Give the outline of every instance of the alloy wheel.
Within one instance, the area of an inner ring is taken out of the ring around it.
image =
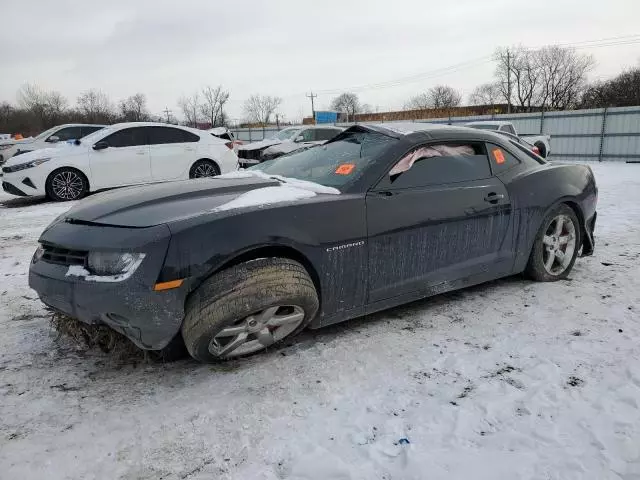
[[[51,187],[54,194],[58,197],[65,200],[74,200],[78,198],[82,195],[84,188],[84,182],[80,175],[73,171],[67,170],[66,171],[62,171],[55,174],[51,181]]]
[[[576,235],[575,226],[572,220],[569,216],[560,214],[553,218],[548,227],[542,240],[544,247],[542,252],[544,269],[551,275],[560,275],[568,268],[571,263],[576,247]]]
[[[203,162],[203,163],[198,164],[194,170],[193,174],[193,178],[198,178],[211,177],[216,176],[217,173],[215,168],[212,164]]]
[[[272,306],[241,319],[217,333],[209,344],[209,352],[217,356],[228,358],[253,353],[267,347],[284,338],[295,330],[303,322],[305,315],[304,311],[300,306],[292,305],[278,305]]]

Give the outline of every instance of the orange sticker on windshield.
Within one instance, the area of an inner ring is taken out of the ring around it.
[[[497,148],[492,151],[492,153],[497,164],[501,164],[505,163],[505,159],[504,154],[500,149]]]
[[[339,165],[337,169],[335,171],[336,174],[343,175],[350,175],[355,168],[355,164],[351,163],[345,163],[340,165]]]

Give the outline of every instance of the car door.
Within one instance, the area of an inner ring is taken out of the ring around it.
[[[91,183],[97,189],[132,184],[149,183],[151,179],[149,148],[147,144],[147,127],[129,127],[117,131],[96,142],[90,152],[89,157],[92,176]],[[98,144],[103,148],[95,149]]]
[[[150,132],[149,141],[151,164],[151,174],[154,181],[165,181],[174,180],[182,178],[188,178],[188,171],[190,167],[197,159],[197,143],[201,138],[188,131],[172,127],[155,126],[149,128]]]
[[[462,278],[488,271],[502,272],[511,269],[513,253],[505,240],[510,225],[511,207],[507,190],[500,180],[492,176],[486,146],[481,142],[441,143],[422,146],[401,158],[366,196],[369,258],[369,303],[429,289]]]

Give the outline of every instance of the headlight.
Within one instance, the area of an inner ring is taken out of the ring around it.
[[[91,274],[98,276],[107,276],[111,277],[116,276],[118,281],[128,278],[134,273],[146,255],[142,253],[129,253],[107,252],[90,252],[88,256],[88,268]]]
[[[32,263],[35,263],[41,259],[44,253],[44,250],[41,244],[39,244],[32,258]]]
[[[41,158],[26,163],[10,166],[4,167],[4,172],[7,173],[15,172],[30,168],[35,167],[50,160],[52,158]]]
[[[4,145],[0,145],[0,150],[5,150],[10,148],[14,145],[10,144],[6,144]]]

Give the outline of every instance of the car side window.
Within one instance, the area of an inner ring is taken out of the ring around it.
[[[98,126],[85,126],[81,127],[81,137],[78,138],[82,138],[90,134],[103,128],[104,127]]]
[[[165,144],[182,143],[198,141],[199,137],[189,132],[177,128],[167,127],[150,127],[149,140],[149,145]]]
[[[495,175],[502,173],[521,163],[519,159],[503,148],[493,144],[487,144],[487,152],[488,150],[492,170]]]
[[[53,137],[57,137],[58,141],[62,142],[81,138],[81,127],[65,127],[52,134],[46,141],[50,143],[53,141],[49,140]]]
[[[336,129],[321,128],[315,130],[316,134],[315,139],[317,141],[327,141],[331,139],[337,135],[341,131]]]
[[[483,179],[491,177],[489,161],[484,144],[472,142],[425,145],[413,150],[401,158],[382,179],[376,188],[391,189],[400,189],[462,182]]]
[[[315,129],[306,129],[302,131],[295,137],[297,138],[301,136],[303,137],[302,142],[306,142],[315,141],[316,139],[315,133]]]
[[[111,147],[117,148],[146,145],[147,143],[147,135],[144,127],[135,127],[131,128],[126,128],[113,133],[102,140],[102,141],[107,143]]]
[[[501,130],[511,134],[515,135],[515,131],[513,127],[510,125],[503,125],[501,129]]]

